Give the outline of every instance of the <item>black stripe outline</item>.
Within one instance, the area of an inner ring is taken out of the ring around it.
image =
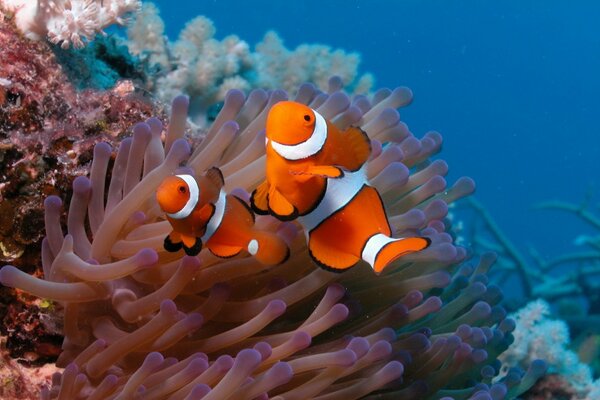
[[[312,233],[312,232],[321,226],[325,221],[329,219],[335,215],[339,212],[345,209],[347,205],[354,201],[357,196],[362,192],[365,187],[365,186],[370,187],[372,187],[365,183],[349,201],[343,206],[325,218],[317,225],[312,229],[309,232],[309,240]]]
[[[250,200],[250,206],[251,208],[254,212],[255,213],[259,215],[268,215],[269,213],[269,209],[265,210],[258,208],[255,203],[254,198],[257,191],[257,189],[256,189],[251,193]],[[267,205],[268,203],[268,193],[267,195]]]
[[[227,259],[232,258],[240,254],[243,249],[241,247],[239,251],[231,255],[225,256],[220,255],[216,253],[208,246],[207,247],[211,253],[215,256],[223,259]]]
[[[310,248],[310,243],[312,232],[321,226],[325,221],[329,219],[335,215],[339,212],[346,208],[347,205],[354,201],[355,198],[362,192],[365,187],[372,187],[366,184],[364,184],[351,199],[342,207],[322,220],[322,221],[309,232],[308,236],[309,236],[307,245],[310,257],[318,266],[328,271],[338,273],[343,272],[352,268],[359,264],[361,260],[357,261],[357,263],[345,268],[335,268],[328,265],[317,259],[312,252]],[[363,247],[366,245],[366,241]]]
[[[298,215],[299,216],[304,216],[309,214],[315,210],[320,204],[323,200],[325,196],[327,190],[328,184],[328,178],[323,178],[325,181],[323,187],[323,188],[317,199],[313,204],[313,206],[309,209],[303,213]],[[333,179],[337,179],[339,178],[335,178]]]
[[[351,126],[348,128],[355,128],[359,130],[365,137],[369,146],[370,151],[369,152],[371,155],[372,149],[371,140],[366,132],[361,127],[357,126]],[[349,172],[355,172],[361,169],[363,166],[368,160],[368,158],[366,162],[365,160],[365,163],[361,164],[355,169],[348,169]]]
[[[315,257],[310,249],[310,246],[308,246],[307,245],[309,254],[314,263],[319,267],[327,271],[337,273],[342,273],[353,268],[359,264],[361,260],[358,261],[354,264],[348,267],[342,268],[335,268],[328,265],[319,260]]]

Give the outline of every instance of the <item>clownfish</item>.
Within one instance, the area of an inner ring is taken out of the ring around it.
[[[156,192],[156,198],[161,209],[165,212],[173,230],[164,240],[164,248],[171,253],[183,249],[187,255],[194,256],[198,254],[204,245],[216,256],[224,258],[232,257],[245,250],[263,264],[272,265],[283,263],[289,256],[289,249],[286,243],[273,233],[255,229],[254,225],[255,221],[254,214],[248,205],[241,198],[228,194],[223,190],[224,178],[219,168],[211,168],[202,176],[195,177],[186,173],[168,177],[161,183]]]
[[[343,132],[310,107],[291,101],[283,101],[274,105],[269,112],[266,123],[266,179],[251,194],[251,206],[257,214],[271,214],[281,220],[297,219],[303,227],[307,236],[309,253],[317,265],[329,270],[340,272],[356,265],[362,258],[378,273],[399,257],[428,248],[431,242],[427,237],[391,238],[391,230],[383,203],[376,189],[370,186],[366,177],[365,164],[371,153],[370,139],[359,127],[350,127]]]

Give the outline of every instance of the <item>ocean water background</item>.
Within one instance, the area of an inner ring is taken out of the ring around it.
[[[594,210],[599,211],[600,198],[600,5],[598,1],[472,0],[451,1],[433,0],[307,0],[292,2],[261,0],[190,0],[177,2],[156,0],[166,24],[167,34],[174,39],[187,20],[200,13],[214,20],[218,38],[235,33],[253,47],[269,29],[277,31],[289,49],[303,43],[321,43],[362,54],[361,71],[374,73],[377,87],[409,86],[415,95],[412,105],[401,111],[402,118],[418,137],[429,130],[439,130],[445,139],[442,156],[451,166],[450,180],[466,174],[477,181],[476,197],[487,207],[501,227],[523,253],[533,245],[545,259],[577,249],[573,243],[578,234],[594,233],[573,216],[562,212],[533,210],[532,205],[541,201],[553,199],[579,203],[591,192]]]

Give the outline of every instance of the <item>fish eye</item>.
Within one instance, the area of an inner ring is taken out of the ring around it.
[[[185,194],[187,190],[186,190],[185,186],[181,185],[178,187],[178,191],[183,194],[184,192]]]
[[[311,119],[310,115],[304,115],[304,120],[308,122],[312,121],[311,120]]]

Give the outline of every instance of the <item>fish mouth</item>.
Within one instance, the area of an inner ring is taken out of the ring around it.
[[[163,189],[162,191],[160,186],[156,193],[156,199],[160,207],[164,212],[169,213],[173,213],[178,211],[177,207],[173,203],[172,205],[171,197],[168,192]]]

